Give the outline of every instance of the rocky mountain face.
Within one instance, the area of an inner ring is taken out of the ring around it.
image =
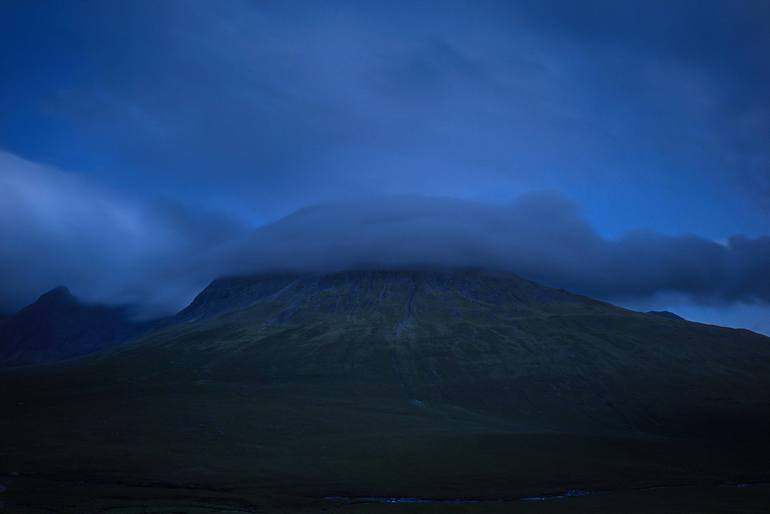
[[[34,364],[59,360],[95,352],[136,336],[146,329],[143,324],[130,322],[126,309],[103,306],[83,304],[74,297],[69,290],[63,287],[58,287],[42,295],[37,301],[11,316],[0,322],[0,365],[7,366]]]
[[[259,304],[280,303],[290,298],[295,310],[322,309],[327,308],[326,299],[333,297],[336,302],[336,312],[347,316],[389,312],[392,305],[402,300],[399,295],[405,294],[412,303],[417,297],[434,297],[454,293],[470,302],[496,309],[516,308],[525,309],[529,306],[541,306],[561,304],[574,305],[578,304],[611,307],[607,304],[561,290],[544,287],[511,274],[476,271],[428,271],[424,270],[382,271],[359,270],[333,273],[263,274],[217,279],[201,292],[190,305],[176,316],[176,320],[189,322],[209,319],[225,313],[249,308]],[[442,305],[447,303],[448,298],[437,298]],[[282,316],[290,316],[286,311]]]
[[[178,322],[187,323],[209,319],[224,313],[247,308],[278,294],[299,279],[299,275],[291,274],[266,274],[244,277],[233,277],[221,278],[214,281],[196,297],[190,305],[174,316],[172,324]]]

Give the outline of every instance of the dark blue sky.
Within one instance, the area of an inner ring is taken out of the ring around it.
[[[669,1],[570,0],[405,2],[4,1],[0,6],[0,188],[2,236],[14,239],[14,250],[0,250],[0,276],[14,274],[17,285],[0,300],[10,310],[52,283],[64,281],[97,299],[119,297],[144,302],[148,287],[104,286],[105,276],[142,274],[177,284],[169,262],[188,252],[199,253],[309,205],[356,201],[388,194],[454,198],[474,205],[505,206],[524,193],[547,191],[575,205],[576,217],[595,237],[611,244],[640,229],[668,241],[687,236],[729,249],[713,268],[703,265],[704,256],[668,247],[647,252],[685,269],[704,268],[696,278],[655,282],[651,290],[587,285],[590,275],[551,274],[568,285],[640,308],[668,306],[702,319],[770,330],[764,319],[769,298],[746,284],[770,276],[763,236],[770,233],[770,15],[768,1]],[[92,269],[29,259],[34,253],[60,251],[78,261],[85,232]],[[199,272],[193,282],[149,303],[177,306],[203,278]],[[760,250],[739,254],[727,240],[738,234]],[[358,226],[345,236],[359,240],[369,229]],[[666,267],[665,262],[640,260],[632,266]],[[622,275],[646,276],[637,269],[624,269]],[[547,268],[532,272],[548,282]],[[456,206],[452,212],[479,213]],[[555,253],[564,247],[544,242]],[[99,246],[114,237],[109,250]],[[710,275],[717,285],[705,288]]]

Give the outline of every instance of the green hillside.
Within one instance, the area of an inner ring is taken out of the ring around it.
[[[770,427],[770,339],[753,333],[634,312],[502,274],[480,272],[358,271],[343,273],[244,277],[220,280],[203,292],[174,326],[118,348],[65,363],[7,370],[1,372],[0,481],[9,487],[3,496],[20,509],[57,503],[59,509],[93,507],[183,497],[193,503],[231,504],[243,510],[318,511],[327,496],[503,499],[575,489],[630,490],[657,484],[716,484],[770,479],[767,432]],[[488,504],[464,507],[482,511]]]

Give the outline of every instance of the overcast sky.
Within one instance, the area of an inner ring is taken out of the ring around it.
[[[664,1],[572,0],[402,2],[110,1],[5,1],[0,9],[0,311],[12,311],[59,283],[92,300],[137,302],[157,314],[180,307],[215,274],[265,269],[287,260],[300,269],[334,268],[367,261],[375,265],[404,265],[414,261],[495,266],[636,308],[670,308],[694,319],[770,331],[770,241],[770,30],[770,3],[763,1],[668,0]]]

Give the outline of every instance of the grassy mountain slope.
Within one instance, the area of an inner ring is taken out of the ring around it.
[[[62,364],[8,370],[0,374],[0,408],[7,421],[0,426],[0,474],[18,472],[18,502],[29,501],[23,477],[106,482],[124,487],[153,484],[233,495],[246,504],[290,504],[330,495],[507,498],[574,487],[593,489],[627,488],[658,483],[706,483],[768,479],[768,408],[770,404],[770,340],[757,334],[628,311],[559,290],[548,289],[510,275],[475,272],[362,272],[218,280],[196,300],[192,321],[168,328],[127,346]]]

